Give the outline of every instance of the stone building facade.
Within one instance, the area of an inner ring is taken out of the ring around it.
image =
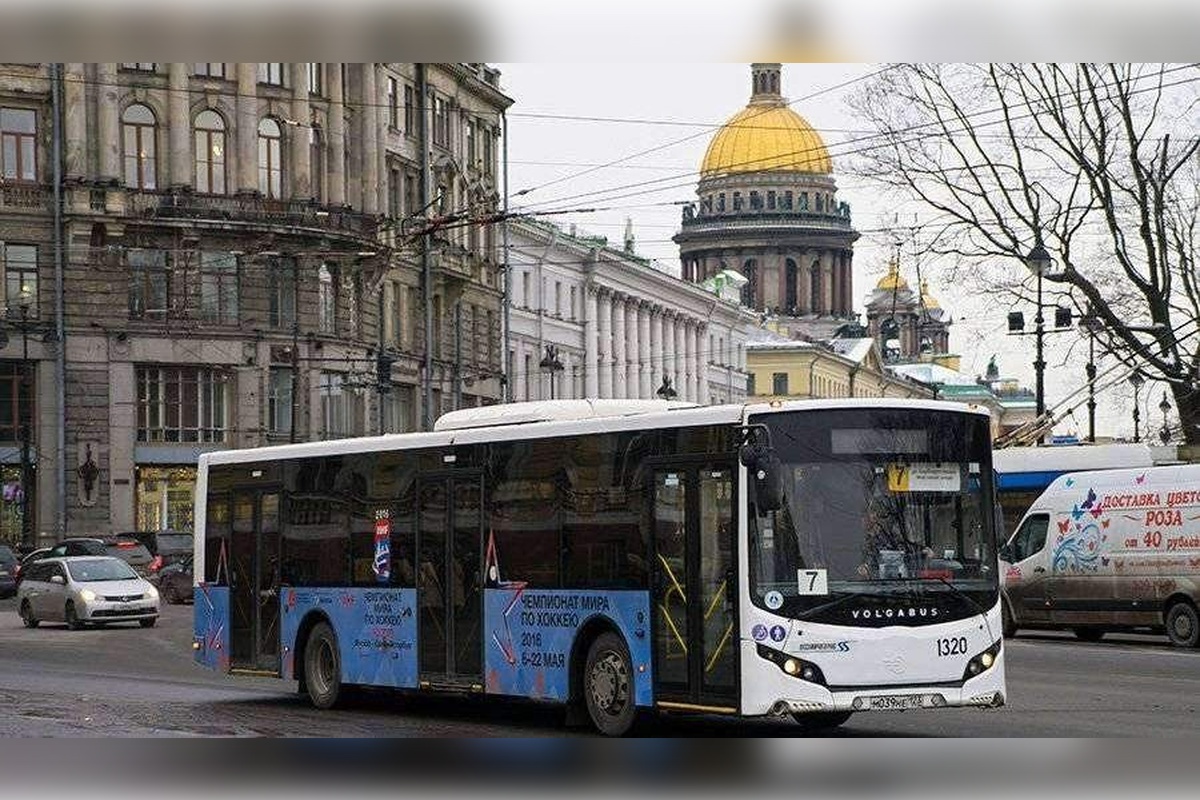
[[[495,227],[502,115],[512,101],[500,91],[497,71],[481,64],[113,64],[7,64],[0,80],[0,251],[7,340],[0,352],[0,382],[9,390],[0,402],[0,539],[30,543],[62,536],[190,526],[196,457],[207,450],[413,429],[445,408],[499,400],[501,288]],[[471,393],[453,392],[465,359],[476,370]]]
[[[746,397],[746,333],[756,316],[738,303],[668,273],[632,252],[632,246],[620,250],[608,246],[606,239],[576,235],[544,221],[524,220],[509,222],[509,261],[512,270],[511,333],[508,358],[514,401],[567,398],[655,399],[667,379],[676,399],[706,404],[741,402]]]
[[[684,207],[681,231],[677,235],[684,280],[702,282],[728,269],[745,276],[743,304],[778,318],[788,336],[801,335],[815,339],[829,338],[835,329],[853,317],[852,246],[858,235],[852,227],[849,204],[838,200],[831,158],[820,136],[805,119],[791,109],[780,93],[781,64],[751,64],[752,89],[750,102],[713,136],[702,163],[696,203]]]

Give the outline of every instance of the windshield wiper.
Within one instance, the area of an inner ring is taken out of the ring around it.
[[[967,603],[981,616],[988,629],[989,638],[994,640],[994,635],[991,630],[986,611],[978,602],[954,585],[944,577],[940,575],[930,575],[911,578],[908,580],[925,581],[935,580],[946,586],[953,594]]]

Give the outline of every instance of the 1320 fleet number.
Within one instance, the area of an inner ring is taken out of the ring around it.
[[[968,646],[966,637],[952,637],[938,639],[936,643],[938,656],[942,657],[966,655]]]

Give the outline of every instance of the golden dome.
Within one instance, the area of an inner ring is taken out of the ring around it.
[[[940,304],[929,292],[928,280],[922,280],[921,285],[921,302],[927,310],[940,309]]]
[[[876,288],[880,290],[890,291],[897,290],[908,290],[909,286],[903,277],[900,275],[898,261],[894,259],[889,263],[888,271],[877,283]]]
[[[763,171],[804,172],[823,174],[832,173],[830,156],[820,136],[801,116],[785,105],[752,103],[729,120],[710,142],[701,166],[701,178],[707,178],[730,174]]]

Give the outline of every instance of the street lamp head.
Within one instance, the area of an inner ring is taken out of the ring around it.
[[[1135,370],[1128,378],[1128,382],[1132,385],[1135,391],[1139,390],[1144,383],[1145,379],[1140,370]]]
[[[1048,252],[1043,245],[1040,236],[1031,250],[1025,260],[1025,264],[1032,274],[1040,277],[1048,272],[1053,262]]]
[[[1167,392],[1164,390],[1161,402],[1160,401],[1159,407],[1162,412],[1164,416],[1170,411],[1171,405],[1168,399]]]

